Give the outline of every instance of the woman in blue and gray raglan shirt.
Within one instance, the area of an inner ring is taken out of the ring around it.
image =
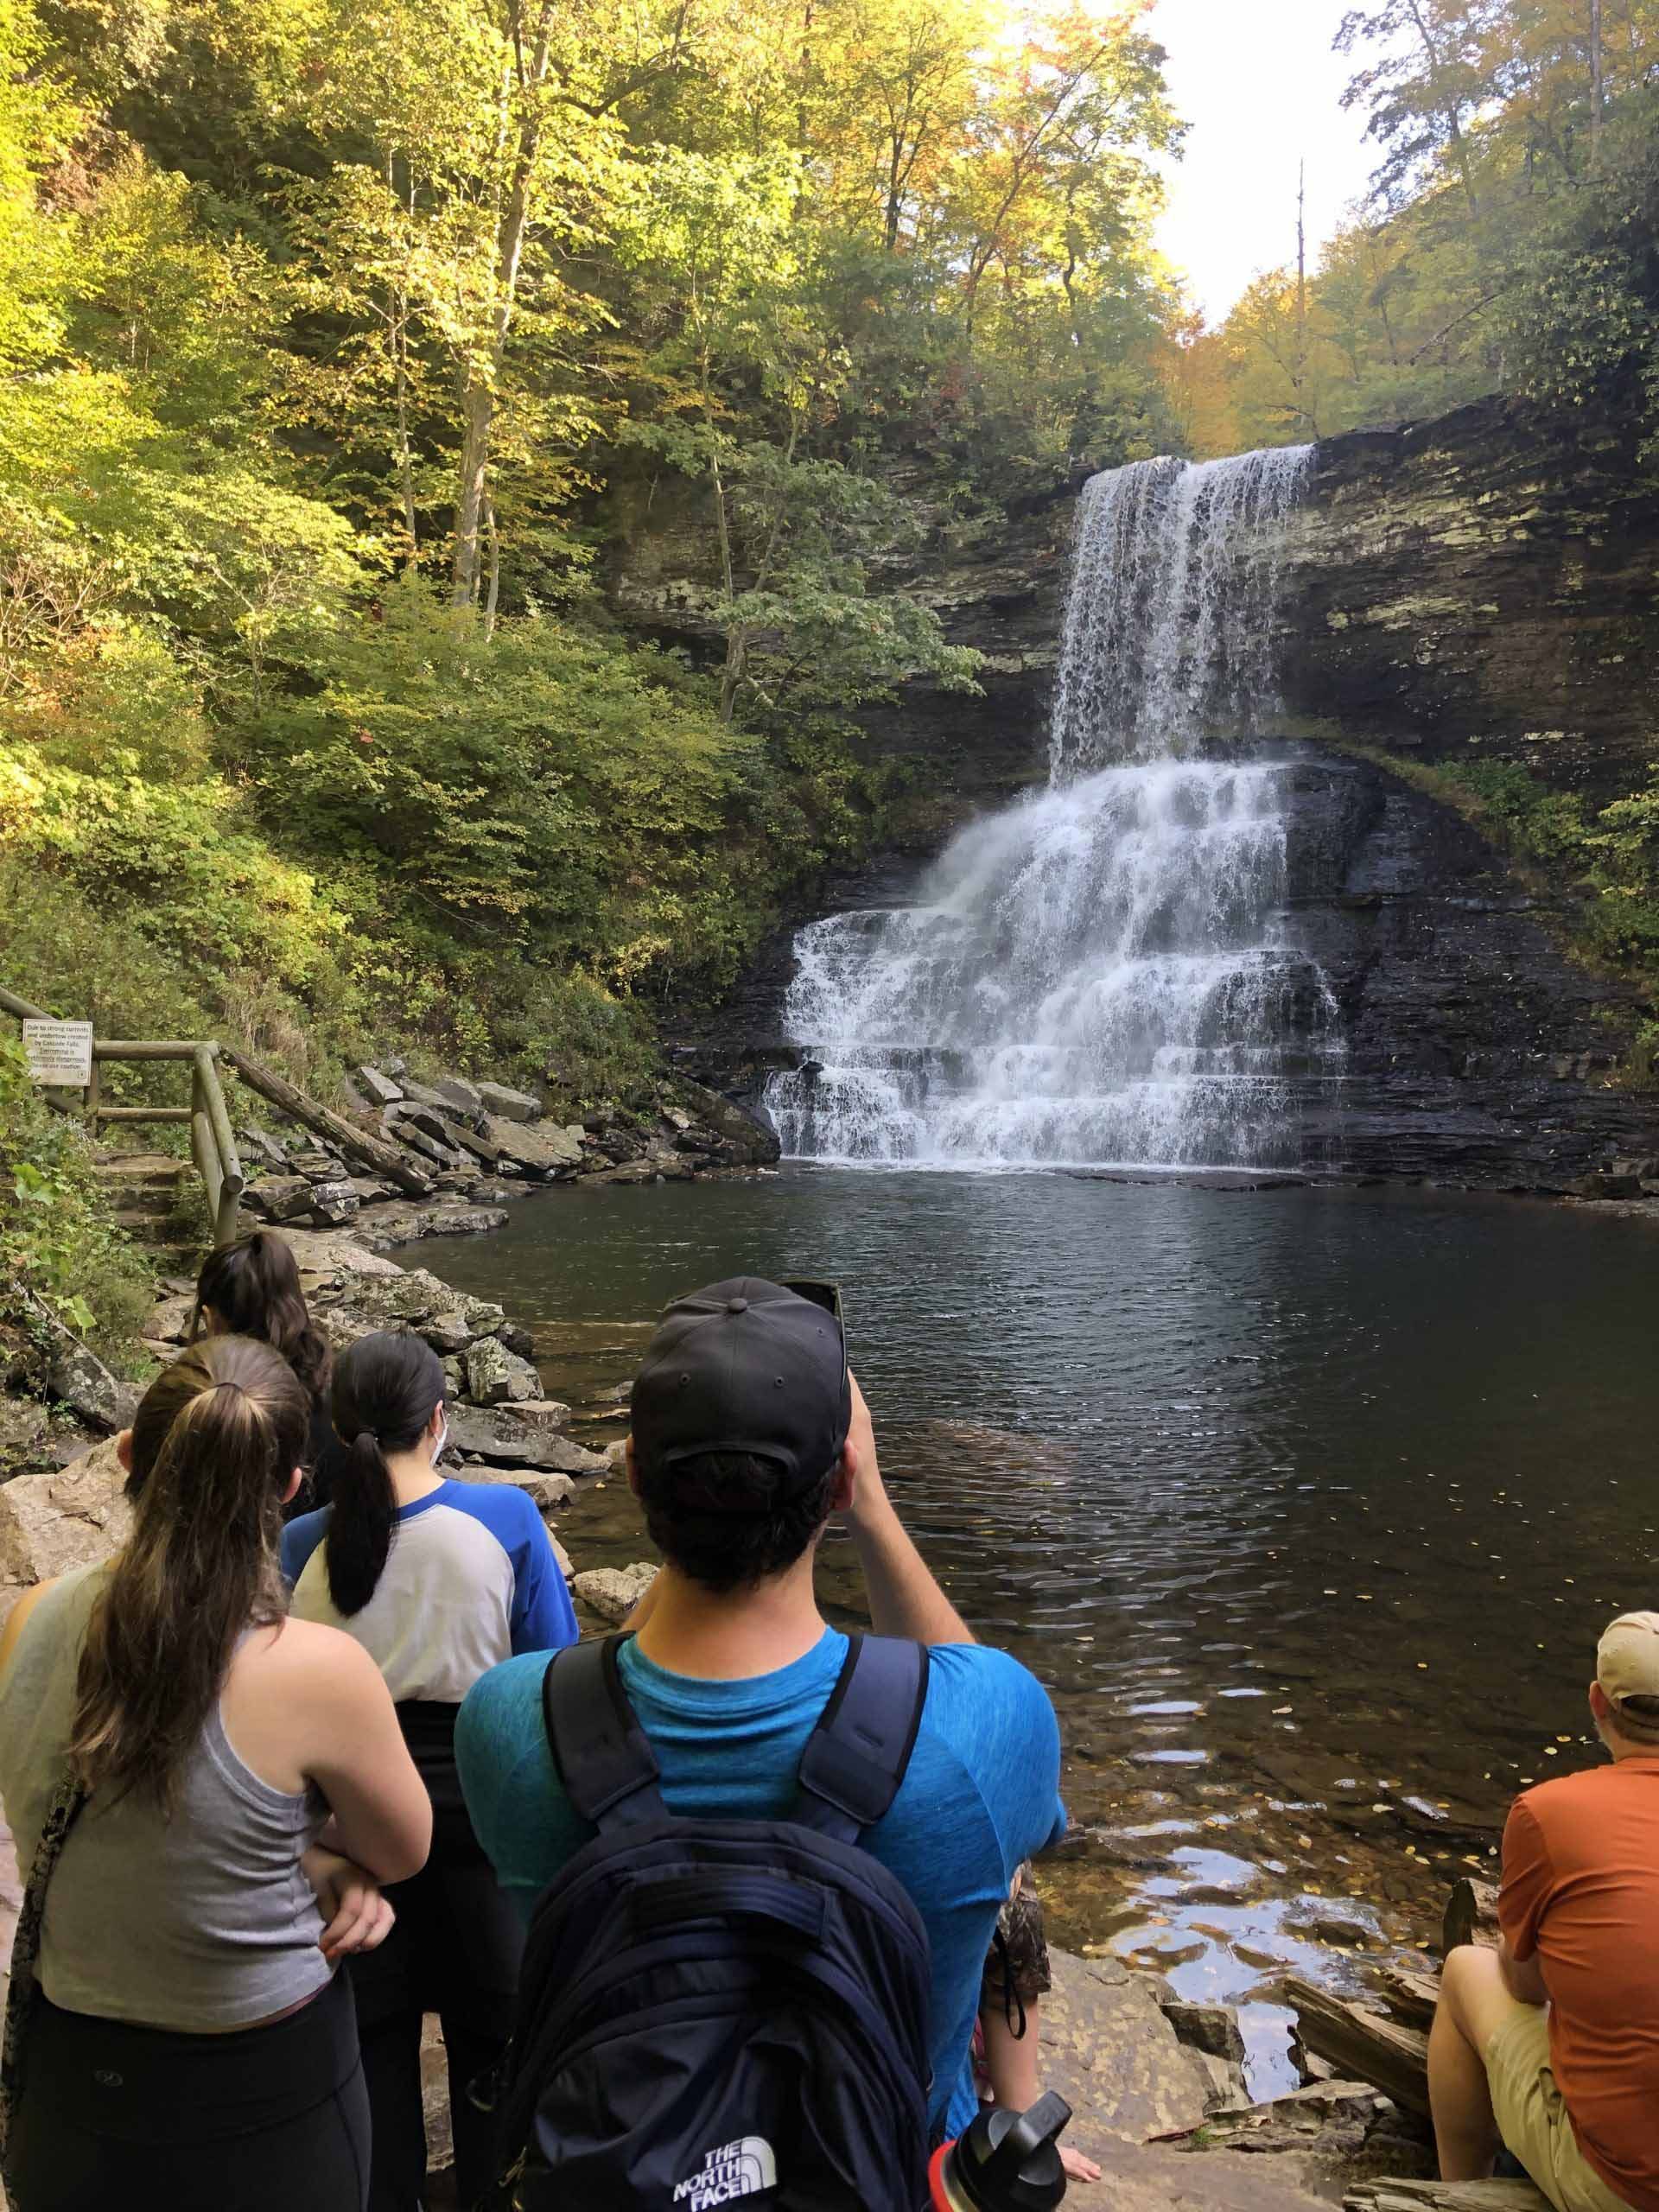
[[[373,2130],[370,2212],[404,2212],[421,2201],[426,2165],[419,2050],[423,2012],[437,2012],[447,2047],[460,2202],[470,2205],[493,2177],[490,2121],[465,2094],[468,2083],[496,2063],[511,2022],[523,1941],[523,1923],[503,1895],[474,1835],[456,1783],[453,1740],[456,1710],[476,1680],[508,1656],[574,1643],[578,1630],[550,1537],[531,1499],[512,1484],[474,1484],[443,1478],[436,1466],[447,1438],[442,1364],[415,1336],[375,1334],[359,1340],[338,1363],[333,1390],[333,1422],[345,1448],[329,1506],[294,1521],[283,1534],[283,1564],[294,1616],[343,1629],[368,1650],[386,1678],[409,1747],[434,1799],[433,1852],[422,1873],[389,1891],[398,1916],[391,1938],[353,1974]]]

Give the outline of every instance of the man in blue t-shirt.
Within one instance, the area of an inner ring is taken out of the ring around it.
[[[861,1555],[874,1631],[932,1646],[927,1700],[907,1773],[892,1808],[862,1840],[913,1897],[931,1939],[933,2127],[957,2135],[977,2109],[969,2056],[983,1966],[998,1916],[1021,1861],[1063,1834],[1058,1723],[1042,1686],[1009,1656],[978,1646],[906,1535],[881,1482],[868,1409],[848,1369],[840,1321],[823,1306],[771,1282],[746,1278],[715,1284],[669,1307],[632,1386],[627,1471],[664,1565],[633,1617],[620,1665],[630,1700],[658,1759],[666,1805],[679,1816],[787,1818],[804,1742],[836,1686],[848,1643],[820,1614],[812,1582],[816,1550],[832,1515],[845,1521]],[[547,1745],[541,1707],[544,1656],[527,1654],[493,1669],[467,1694],[456,1728],[457,1760],[474,1827],[504,1886],[528,1915],[541,1891],[592,1835],[567,1802]]]

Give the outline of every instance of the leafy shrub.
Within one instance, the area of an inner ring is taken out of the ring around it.
[[[1575,796],[1549,790],[1518,763],[1493,760],[1452,763],[1440,772],[1478,803],[1484,822],[1517,849],[1545,860],[1581,868],[1588,863],[1582,804]]]
[[[1589,895],[1581,926],[1586,950],[1636,976],[1659,999],[1659,761],[1651,765],[1646,786],[1605,806],[1588,823],[1577,796],[1549,790],[1518,763],[1458,763],[1436,772],[1440,780],[1473,799],[1479,819],[1511,848],[1567,874]],[[1659,1020],[1649,1020],[1638,1031],[1635,1058],[1645,1064],[1659,1049]]]
[[[93,1170],[90,1148],[79,1123],[51,1109],[27,1074],[20,1043],[14,1035],[0,1034],[0,1347],[35,1387],[41,1388],[64,1328],[120,1367],[130,1366],[137,1350],[135,1338],[154,1293],[150,1270],[137,1249],[119,1231]]]

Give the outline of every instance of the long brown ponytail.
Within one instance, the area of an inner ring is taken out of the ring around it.
[[[267,1344],[220,1336],[190,1347],[147,1391],[133,1423],[134,1529],[92,1611],[80,1659],[70,1754],[87,1786],[115,1798],[137,1787],[171,1806],[181,1766],[219,1695],[237,1642],[245,1629],[278,1622],[287,1611],[277,1554],[282,1494],[304,1450],[310,1410],[306,1393],[289,1364]]]

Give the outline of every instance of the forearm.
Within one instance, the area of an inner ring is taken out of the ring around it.
[[[1509,1993],[1517,2002],[1535,2006],[1545,2005],[1549,2000],[1549,1993],[1535,1955],[1524,1962],[1515,1959],[1506,1936],[1501,1941],[1498,1950],[1500,1972]]]
[[[852,1530],[863,1572],[874,1630],[879,1635],[906,1638],[930,1644],[972,1643],[976,1639],[939,1586],[884,1494],[855,1517]]]
[[[994,2103],[1016,2112],[1025,2112],[1040,2095],[1038,2056],[1039,2043],[1034,2005],[1027,2007],[1026,2032],[1017,2038],[1000,2003],[985,2006],[979,2017],[984,2040],[986,2075]]]

